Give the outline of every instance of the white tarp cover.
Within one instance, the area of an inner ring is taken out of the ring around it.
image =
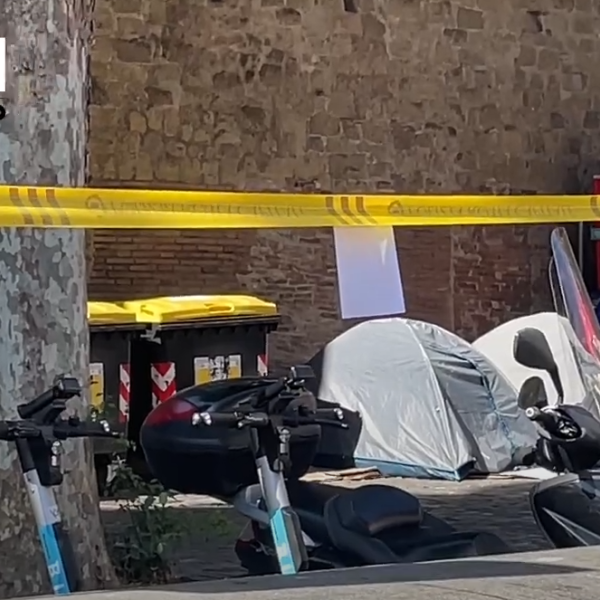
[[[553,312],[545,312],[514,319],[497,327],[479,338],[472,346],[494,363],[517,390],[528,377],[537,376],[543,378],[549,403],[554,406],[557,402],[557,392],[550,377],[546,372],[525,367],[516,362],[513,356],[513,345],[515,336],[519,330],[531,327],[541,330],[546,336],[558,368],[564,391],[564,402],[568,404],[580,404],[596,412],[594,397],[589,394],[589,386],[596,386],[600,378],[600,366],[585,350],[579,341],[568,319]]]
[[[534,446],[537,437],[535,429],[516,404],[517,391],[487,359],[459,337],[435,325],[403,318],[389,318],[365,322],[350,329],[328,344],[311,362],[319,380],[319,398],[361,412],[363,427],[355,454],[356,464],[377,466],[384,474],[453,479],[461,479],[473,469],[485,473],[498,472],[511,468]]]

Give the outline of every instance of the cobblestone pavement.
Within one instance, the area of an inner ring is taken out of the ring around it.
[[[473,479],[461,482],[431,481],[391,478],[361,482],[330,482],[335,484],[355,487],[361,485],[380,483],[397,486],[419,497],[424,507],[435,515],[447,520],[461,530],[475,530],[491,532],[498,535],[517,551],[533,551],[549,548],[548,543],[539,530],[530,511],[528,493],[534,482],[530,480],[495,477],[486,479]],[[179,543],[175,553],[176,573],[182,577],[197,580],[211,579],[240,576],[244,574],[233,551],[233,543],[246,521],[232,509],[208,497],[188,495],[179,497],[172,510],[177,512],[188,533]],[[115,502],[102,502],[103,517],[107,530],[118,528],[122,517],[116,509]]]

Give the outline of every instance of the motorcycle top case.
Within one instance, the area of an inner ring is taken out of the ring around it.
[[[245,377],[211,382],[182,390],[152,410],[143,423],[140,433],[140,440],[149,468],[158,481],[167,488],[182,493],[201,494],[224,498],[230,498],[243,488],[259,482],[250,441],[250,430],[216,426],[192,425],[193,413],[206,412],[234,412],[254,392],[276,380],[262,377]],[[290,456],[291,468],[286,477],[296,479],[305,474],[311,466],[319,444],[322,429],[317,425],[306,425],[291,429]],[[294,402],[308,403],[313,408],[316,402],[311,392],[302,392]]]

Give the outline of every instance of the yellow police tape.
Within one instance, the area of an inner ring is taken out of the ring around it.
[[[467,196],[333,195],[266,193],[206,192],[114,189],[23,187],[0,186],[0,226],[28,227],[117,228],[191,228],[204,229],[227,228],[289,228],[312,227],[484,225],[600,221],[600,209],[598,196]]]

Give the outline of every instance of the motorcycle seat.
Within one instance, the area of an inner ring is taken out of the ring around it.
[[[298,516],[305,533],[314,540],[328,540],[330,536],[324,507],[335,500],[335,506],[345,523],[352,529],[356,529],[366,535],[377,535],[392,527],[418,527],[421,523],[423,515],[419,500],[401,489],[383,485],[368,485],[355,489],[351,489],[319,483],[295,480],[288,482],[288,494],[291,505]]]
[[[472,532],[456,532],[448,524],[422,512],[418,499],[399,489],[390,486],[370,485],[355,490],[350,494],[331,498],[325,506],[324,513],[330,541],[340,551],[357,559],[360,564],[386,564],[402,562],[419,562],[506,553],[511,550],[499,537],[488,533]]]
[[[389,529],[400,527],[413,527],[421,525],[423,513],[419,500],[410,494],[398,488],[382,485],[367,485],[354,490],[350,493],[337,496],[329,501],[340,523],[346,528],[370,537],[376,536]]]

